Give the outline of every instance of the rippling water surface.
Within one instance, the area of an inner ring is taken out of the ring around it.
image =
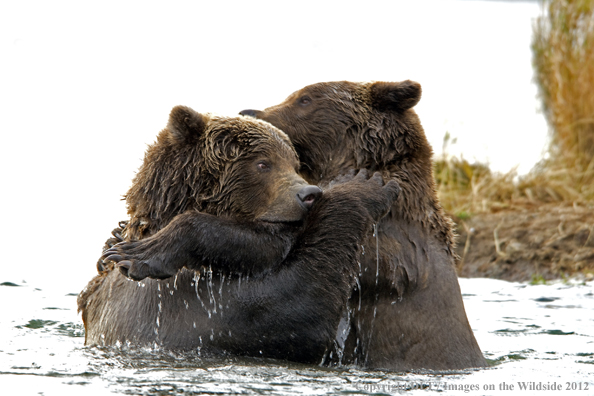
[[[48,291],[25,284],[6,282],[0,286],[0,297],[3,303],[0,325],[0,382],[2,389],[23,394],[63,395],[98,394],[272,394],[285,395],[336,394],[385,394],[437,392],[444,394],[569,394],[594,395],[594,282],[576,282],[533,285],[485,279],[460,279],[468,316],[482,350],[492,364],[492,368],[476,371],[397,373],[377,371],[364,371],[350,367],[330,369],[259,359],[235,359],[204,360],[194,354],[176,354],[150,349],[85,348],[82,322],[76,311],[76,290]]]

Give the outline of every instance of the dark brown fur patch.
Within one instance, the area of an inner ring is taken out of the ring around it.
[[[365,254],[361,256],[360,288],[354,291],[351,302],[353,323],[345,348],[343,362],[357,362],[369,367],[408,370],[417,368],[451,369],[486,365],[467,320],[454,268],[455,261],[453,223],[444,212],[438,200],[432,170],[432,150],[417,115],[412,108],[421,98],[421,86],[413,81],[358,83],[341,81],[312,84],[293,93],[284,102],[261,111],[245,110],[241,112],[270,122],[289,135],[300,157],[302,174],[307,181],[314,184],[326,185],[351,169],[367,169],[381,172],[385,180],[395,180],[403,190],[388,215],[378,223],[376,231],[369,234],[363,246]]]

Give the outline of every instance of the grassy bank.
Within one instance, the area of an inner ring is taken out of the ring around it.
[[[582,204],[594,202],[594,169],[583,169],[577,166],[569,167],[563,164],[545,160],[540,163],[527,174],[520,176],[513,170],[504,174],[492,172],[487,164],[477,163],[471,163],[460,157],[438,158],[434,163],[434,173],[441,202],[445,210],[463,219],[479,213],[493,212],[508,208],[555,203],[570,203]]]

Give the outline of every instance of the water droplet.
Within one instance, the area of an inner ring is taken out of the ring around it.
[[[216,308],[217,310],[215,295],[214,296],[213,284],[213,280],[212,278],[213,272],[211,267],[209,267],[207,274],[207,290],[209,297],[209,301],[211,305],[213,308],[212,312],[216,314],[217,313]]]
[[[359,300],[358,309],[360,312],[361,308],[362,294],[360,281],[358,277],[355,278],[356,282],[359,296]]]
[[[200,296],[201,290],[198,285],[200,278],[200,274],[196,273],[195,272],[193,280],[193,284],[195,289],[195,293],[197,298],[200,302],[202,307],[205,308],[205,306]]]
[[[378,285],[379,277],[379,241],[377,229],[377,225],[375,224],[372,226],[374,227],[374,231],[373,236],[375,237],[376,241],[376,283],[375,281],[376,286]]]

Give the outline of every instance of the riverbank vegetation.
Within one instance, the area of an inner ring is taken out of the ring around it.
[[[442,203],[447,211],[463,217],[476,213],[494,211],[519,205],[559,202],[581,203],[594,202],[594,0],[553,0],[545,3],[542,16],[535,22],[532,44],[533,64],[543,111],[550,127],[550,144],[547,155],[527,174],[519,177],[514,171],[504,174],[493,173],[486,164],[471,163],[460,157],[444,157],[435,161],[435,176]],[[449,135],[445,134],[444,147],[449,144]]]
[[[550,145],[544,158],[528,174],[519,176],[513,170],[505,174],[493,173],[486,164],[468,162],[465,158],[444,156],[435,161],[434,170],[436,185],[443,207],[454,219],[457,225],[459,262],[458,274],[468,277],[492,277],[515,281],[559,279],[576,276],[594,279],[594,0],[551,0],[544,3],[543,13],[534,24],[532,47],[534,69],[543,111],[550,128]],[[451,140],[447,133],[443,141],[446,149]]]

